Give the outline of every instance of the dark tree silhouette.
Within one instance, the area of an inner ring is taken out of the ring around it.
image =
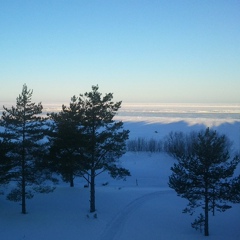
[[[74,185],[74,178],[77,176],[82,176],[82,165],[81,161],[83,138],[83,128],[82,124],[83,112],[79,105],[77,101],[79,99],[73,95],[69,107],[62,105],[62,109],[60,113],[51,113],[49,116],[52,121],[50,123],[51,127],[49,130],[48,134],[50,142],[50,162],[52,159],[52,165],[55,169],[53,170],[61,174],[64,181],[69,182],[71,187],[75,186]]]
[[[26,84],[24,83],[21,94],[16,98],[16,106],[9,109],[5,107],[2,116],[1,123],[4,130],[1,132],[0,137],[5,141],[10,141],[12,146],[6,153],[11,160],[7,166],[11,168],[9,171],[11,181],[16,184],[16,185],[7,196],[8,199],[14,201],[21,201],[22,213],[26,215],[26,199],[32,198],[35,192],[47,193],[53,190],[54,188],[46,184],[46,180],[55,180],[51,175],[51,173],[46,166],[43,158],[45,150],[44,132],[43,128],[44,120],[40,115],[43,107],[41,103],[36,104],[31,102],[31,99],[33,91],[27,88]]]
[[[102,97],[100,92],[98,90],[98,86],[92,86],[92,91],[84,94],[79,96],[79,105],[82,110],[83,108],[83,119],[82,124],[84,128],[83,160],[84,170],[88,177],[84,177],[90,183],[90,212],[94,212],[96,210],[95,205],[95,177],[107,170],[113,178],[119,177],[120,179],[130,175],[129,171],[119,166],[117,160],[126,152],[126,140],[128,139],[129,131],[127,130],[123,130],[123,123],[120,121],[116,121],[113,119],[121,105],[121,102],[112,102],[113,94],[109,93]]]
[[[195,208],[200,207],[203,209],[203,213],[192,223],[192,227],[198,229],[203,227],[205,236],[209,236],[209,210],[214,214],[216,210],[222,212],[230,208],[229,202],[240,202],[240,176],[236,177],[233,177],[234,172],[239,162],[239,157],[235,156],[230,161],[230,146],[229,141],[225,135],[220,135],[215,131],[208,128],[206,130],[200,132],[192,138],[187,138],[193,140],[187,143],[190,145],[183,151],[185,138],[180,135],[172,135],[174,141],[169,141],[176,146],[171,146],[172,155],[179,161],[171,168],[172,174],[169,178],[169,186],[175,190],[179,196],[188,199],[189,202],[187,208],[182,212],[193,214]]]

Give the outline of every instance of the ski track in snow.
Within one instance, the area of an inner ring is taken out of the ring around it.
[[[131,202],[119,213],[114,217],[106,227],[102,234],[101,235],[99,240],[115,240],[119,239],[119,237],[125,225],[126,220],[127,220],[130,215],[147,201],[148,201],[154,198],[158,197],[164,193],[168,192],[172,192],[172,190],[162,190],[160,191],[155,192],[147,194],[146,194],[136,199]]]

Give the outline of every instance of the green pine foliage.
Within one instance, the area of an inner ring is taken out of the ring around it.
[[[209,236],[209,211],[214,215],[216,210],[222,212],[223,212],[231,207],[230,202],[240,202],[240,189],[239,185],[240,177],[233,177],[236,168],[239,162],[239,157],[237,156],[231,158],[230,153],[230,146],[229,141],[225,135],[220,135],[215,131],[208,128],[204,131],[201,131],[193,137],[188,141],[188,145],[186,145],[186,138],[181,135],[171,135],[170,138],[170,155],[175,157],[179,161],[171,168],[172,174],[169,178],[169,186],[175,190],[179,196],[186,198],[189,202],[187,207],[182,212],[193,214],[195,209],[196,208],[201,207],[204,213],[200,218],[196,219],[192,225],[196,229],[200,228],[204,220],[204,232],[205,236]]]

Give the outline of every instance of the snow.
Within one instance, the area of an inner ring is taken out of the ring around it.
[[[27,201],[27,208],[28,214],[24,215],[20,213],[21,208],[19,203],[7,201],[4,196],[0,196],[0,225],[1,239],[6,240],[56,240],[80,240],[130,240],[134,239],[141,240],[167,240],[184,239],[188,240],[197,239],[206,239],[203,234],[193,229],[190,224],[196,217],[183,214],[182,210],[186,207],[187,201],[177,196],[174,190],[168,188],[168,177],[171,173],[170,168],[175,160],[163,153],[139,153],[127,152],[120,160],[121,164],[130,170],[132,176],[127,178],[126,181],[111,179],[107,173],[103,173],[96,178],[96,216],[89,212],[89,189],[83,187],[86,182],[82,179],[76,179],[74,188],[70,188],[68,184],[64,183],[59,184],[53,193],[46,194],[36,194],[33,199]],[[201,129],[207,126],[213,127],[221,133],[227,134],[234,143],[235,152],[240,150],[240,122],[209,122],[198,120],[198,122],[160,120],[144,121],[135,121],[125,122],[125,128],[131,130],[130,139],[140,137],[161,139],[171,131],[183,131],[187,132]],[[216,213],[215,217],[210,216],[210,235],[207,239],[216,240],[226,239],[233,240],[240,239],[239,221],[240,217],[240,204],[232,204],[233,208],[223,213]]]

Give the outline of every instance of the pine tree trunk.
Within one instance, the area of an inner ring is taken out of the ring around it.
[[[70,187],[74,187],[74,178],[72,173],[71,172],[70,179]]]
[[[25,187],[26,189],[25,184],[25,176],[23,176],[22,179],[22,214],[26,214],[26,190]]]
[[[94,212],[96,211],[95,206],[95,170],[93,169],[91,169],[91,174],[90,189],[90,212]]]
[[[204,234],[205,236],[209,236],[209,222],[208,209],[209,211],[208,206],[209,208],[208,204],[209,206],[208,201],[208,196],[206,192],[205,194],[205,214],[204,229]]]
[[[25,172],[25,151],[23,148],[22,159],[22,179],[21,184],[22,190],[21,188],[22,204],[22,214],[26,214],[26,187]]]

